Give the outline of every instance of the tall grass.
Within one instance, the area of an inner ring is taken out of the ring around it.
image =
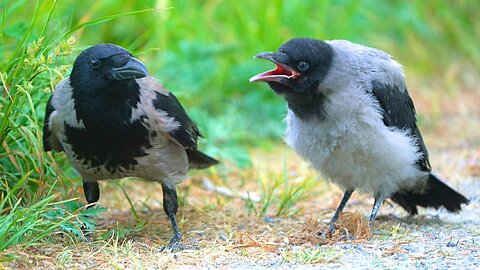
[[[287,171],[285,161],[283,175],[279,176],[266,175],[260,172],[258,181],[260,188],[260,201],[259,206],[260,210],[258,212],[253,208],[257,213],[258,215],[263,217],[271,215],[276,217],[291,216],[301,211],[301,209],[293,207],[299,202],[306,199],[306,194],[310,190],[317,184],[317,180],[312,178],[306,178],[290,179]],[[247,204],[253,205],[252,201]]]
[[[347,39],[387,50],[405,64],[408,74],[418,74],[429,77],[441,74],[453,63],[464,66],[478,78],[480,62],[478,43],[480,25],[476,19],[477,2],[465,0],[456,1],[440,0],[408,2],[402,1],[356,1],[352,0],[330,1],[219,1],[215,0],[197,1],[177,0],[113,1],[0,0],[0,200],[0,224],[19,212],[40,219],[42,215],[33,215],[51,209],[59,194],[69,199],[72,185],[78,185],[77,177],[62,154],[43,153],[41,142],[45,103],[54,86],[69,73],[71,63],[80,50],[95,43],[106,42],[116,43],[127,48],[144,61],[152,73],[177,95],[199,125],[207,140],[200,144],[206,151],[223,160],[228,159],[246,167],[249,162],[248,147],[270,145],[282,135],[285,104],[264,86],[248,84],[248,77],[268,68],[270,64],[250,59],[259,51],[274,50],[287,39],[298,36],[306,36],[324,39]],[[32,225],[38,231],[49,231],[48,222],[31,223],[19,222]],[[298,191],[286,189],[284,198],[297,198]],[[13,244],[40,241],[39,237],[20,239]],[[291,208],[291,200],[285,200],[280,215]],[[0,230],[0,239],[7,234]]]
[[[56,83],[62,78],[69,68],[62,65],[62,58],[70,55],[74,40],[59,38],[52,32],[48,32],[50,20],[56,3],[44,7],[39,0],[29,14],[22,7],[29,4],[29,1],[17,1],[13,3],[2,3],[2,13],[0,29],[2,29],[0,53],[1,51],[0,124],[0,196],[2,200],[0,204],[0,251],[11,245],[22,244],[31,245],[48,236],[70,218],[55,220],[47,220],[44,215],[57,205],[57,192],[63,190],[63,186],[68,184],[73,175],[60,168],[66,168],[65,158],[43,153],[41,128],[46,99]],[[21,13],[28,20],[14,21]],[[55,182],[59,183],[54,193],[53,189]]]
[[[58,194],[67,194],[67,188],[76,177],[67,164],[64,156],[51,153],[44,153],[42,142],[42,129],[46,102],[54,87],[68,72],[69,66],[63,64],[66,58],[69,62],[75,39],[62,34],[65,28],[53,26],[51,21],[57,2],[37,1],[33,9],[27,9],[31,1],[17,1],[9,3],[2,2],[0,62],[1,69],[0,106],[0,222],[0,251],[11,245],[20,244],[30,245],[50,235],[52,231],[65,225],[74,215],[68,215],[58,219],[50,213],[60,203],[57,198]],[[78,208],[68,210],[77,212]],[[18,20],[19,16],[26,19]]]

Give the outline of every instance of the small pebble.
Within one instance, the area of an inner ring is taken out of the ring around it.
[[[418,252],[418,248],[415,247],[411,245],[403,245],[402,248],[407,251],[412,253],[416,253]]]
[[[456,247],[458,245],[458,241],[450,240],[447,244],[446,246],[449,247]]]
[[[277,220],[274,218],[273,218],[266,216],[264,219],[266,223],[275,223]]]
[[[227,237],[223,234],[220,234],[218,235],[219,239],[220,239],[224,241],[228,241]]]
[[[271,266],[278,267],[282,264],[283,260],[281,257],[282,256],[277,256],[277,257],[271,260],[270,265]]]
[[[360,251],[364,251],[366,249],[361,245],[356,245],[354,246],[353,247],[353,248]]]
[[[197,238],[193,238],[189,239],[189,243],[190,242],[193,244],[198,244],[200,240]]]
[[[404,261],[408,260],[409,256],[407,254],[397,253],[398,254],[394,254],[393,258],[396,260],[400,261]]]

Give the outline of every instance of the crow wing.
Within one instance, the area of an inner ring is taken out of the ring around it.
[[[184,109],[178,100],[173,93],[169,92],[162,92],[156,91],[156,97],[153,101],[153,104],[156,110],[160,110],[165,112],[176,121],[179,123],[179,127],[169,132],[169,135],[181,145],[187,149],[195,149],[197,146],[198,137],[202,136],[198,128],[195,124],[189,117]]]
[[[384,83],[377,81],[372,81],[372,94],[377,100],[382,110],[382,115],[384,124],[389,127],[394,127],[403,130],[407,130],[415,140],[423,156],[417,161],[417,164],[422,171],[431,172],[431,167],[429,162],[428,153],[422,137],[416,123],[416,111],[412,100],[406,88],[400,90],[398,86]]]
[[[64,151],[63,150],[63,148],[61,144],[55,134],[52,130],[51,118],[52,114],[56,114],[54,106],[52,104],[52,100],[53,94],[49,99],[47,103],[44,123],[43,130],[43,143],[44,151],[51,151],[52,149],[58,152]]]

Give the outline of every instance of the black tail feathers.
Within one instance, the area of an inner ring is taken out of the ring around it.
[[[432,174],[429,174],[428,178],[425,183],[419,186],[417,190],[401,190],[396,193],[390,198],[401,206],[412,215],[418,214],[417,206],[438,208],[444,206],[449,212],[457,212],[461,210],[461,205],[470,203],[468,199],[444,183]]]
[[[187,154],[190,168],[199,169],[203,169],[215,165],[219,163],[219,161],[195,149],[188,149],[186,150]]]

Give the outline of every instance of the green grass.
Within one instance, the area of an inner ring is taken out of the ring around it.
[[[69,183],[72,176],[68,169],[64,171],[61,167],[67,167],[64,158],[57,159],[51,154],[44,154],[41,141],[42,135],[41,130],[45,101],[54,84],[68,71],[58,60],[70,54],[73,41],[58,39],[54,41],[44,37],[46,30],[45,25],[50,21],[51,9],[40,15],[40,3],[34,8],[34,12],[28,20],[11,24],[10,15],[26,2],[19,1],[5,8],[2,1],[2,17],[1,21],[2,37],[2,58],[0,105],[0,196],[2,200],[0,205],[2,230],[0,234],[0,239],[5,239],[0,247],[0,251],[17,244],[31,245],[47,237],[72,217],[65,217],[59,220],[49,220],[44,215],[56,207],[57,202],[56,193]]]
[[[281,253],[283,261],[287,263],[300,264],[311,264],[326,263],[331,262],[341,256],[343,252],[338,250],[335,248],[322,247],[312,248],[302,248],[304,247],[294,250],[288,250]]]
[[[106,1],[0,0],[0,199],[0,224],[10,224],[23,218],[19,225],[9,225],[8,230],[0,229],[0,240],[15,234],[15,240],[4,242],[0,250],[16,244],[27,245],[47,240],[45,232],[58,229],[61,221],[50,225],[44,214],[59,207],[70,213],[64,204],[57,205],[60,198],[71,198],[81,182],[62,154],[44,153],[41,142],[45,104],[55,85],[70,72],[71,64],[80,51],[93,44],[104,42],[116,43],[127,48],[143,60],[151,72],[176,94],[200,127],[206,139],[201,142],[201,149],[229,164],[245,168],[251,165],[249,150],[255,146],[274,151],[283,131],[284,102],[263,85],[248,84],[249,77],[270,67],[268,63],[252,60],[256,52],[276,50],[287,39],[298,36],[306,36],[324,39],[347,39],[386,50],[404,64],[409,78],[442,78],[448,91],[456,91],[449,83],[462,67],[468,70],[453,80],[467,84],[472,75],[478,80],[480,60],[478,41],[480,34],[476,2],[465,0],[456,1],[438,0],[410,2],[398,1],[275,1],[186,1]],[[290,215],[294,205],[304,197],[304,191],[309,184],[305,182],[297,183],[285,176],[271,182],[269,178],[259,179],[262,188],[261,214]],[[67,261],[70,255],[66,252],[62,258]],[[276,206],[274,211],[270,207],[274,201]],[[69,221],[67,216],[59,219]]]
[[[41,195],[45,197],[38,198],[24,207],[22,198],[18,199],[11,197],[17,193],[30,174],[28,174],[21,179],[8,191],[0,204],[0,211],[6,213],[0,217],[0,252],[6,249],[10,246],[14,246],[20,244],[27,247],[45,239],[51,239],[55,232],[62,231],[77,237],[84,238],[84,232],[80,229],[83,227],[90,232],[95,230],[96,223],[93,219],[99,213],[105,210],[102,208],[93,208],[87,209],[73,199],[64,201],[58,201],[55,194],[51,191],[56,187],[54,183],[48,191]]]
[[[283,217],[288,217],[294,215],[302,210],[294,206],[301,201],[307,199],[306,193],[318,184],[316,179],[309,178],[301,179],[290,179],[286,167],[285,163],[283,174],[273,174],[267,170],[258,170],[259,174],[258,179],[258,184],[260,192],[260,200],[257,204],[250,199],[245,202],[248,210],[253,211],[258,215],[262,217],[266,216]]]

